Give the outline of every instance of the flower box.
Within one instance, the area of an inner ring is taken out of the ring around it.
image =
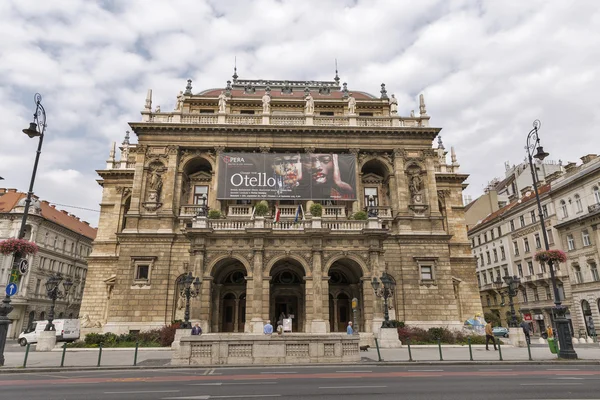
[[[560,250],[550,250],[546,251],[540,251],[535,254],[535,260],[539,262],[546,262],[550,261],[555,262],[566,262],[567,258],[566,254]]]
[[[8,255],[13,254],[17,252],[24,256],[37,253],[38,247],[35,243],[28,241],[24,239],[19,239],[11,238],[0,242],[0,253],[4,255]]]

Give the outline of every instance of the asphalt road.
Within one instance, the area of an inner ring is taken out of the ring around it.
[[[525,399],[600,399],[600,367],[577,365],[570,366],[550,365],[436,366],[367,366],[353,365],[345,367],[336,366],[252,368],[179,369],[50,372],[46,373],[13,373],[0,375],[0,391],[2,399],[128,400],[133,399],[153,400],[202,399],[307,399],[314,400],[337,399],[409,399],[414,400]]]

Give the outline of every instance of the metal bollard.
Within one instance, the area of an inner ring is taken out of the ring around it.
[[[441,339],[438,338],[438,344],[440,359],[440,361],[443,361],[442,352],[441,343]]]
[[[501,348],[501,342],[498,338],[497,344],[498,346],[499,356],[499,360],[502,361],[503,361],[502,353]]]
[[[533,361],[532,359],[530,345],[529,341],[526,342],[527,346],[529,358],[529,361]]]
[[[27,343],[26,348],[26,350],[23,364],[23,368],[27,368],[26,367],[28,356],[30,349],[30,343]]]
[[[414,361],[412,357],[412,354],[410,344],[410,338],[407,338],[407,342],[409,358],[409,362],[413,362]]]
[[[99,368],[101,364],[102,350],[102,343],[100,343],[99,348],[99,352],[97,365]]]
[[[468,337],[468,342],[470,357],[470,361],[473,361],[473,356],[472,352],[471,339],[472,338]]]
[[[135,351],[134,355],[134,359],[133,366],[136,366],[137,364],[138,349],[139,345],[139,341],[136,341]]]
[[[62,347],[63,348],[61,362],[60,367],[64,367],[64,362],[65,358],[66,348],[67,343],[65,342]]]
[[[378,342],[378,340],[379,339],[375,338],[375,342],[378,355],[378,360],[379,362],[383,361],[380,354],[380,350]]]

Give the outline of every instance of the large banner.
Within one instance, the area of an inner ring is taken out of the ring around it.
[[[325,153],[316,154],[276,153],[222,153],[219,160],[218,192],[216,196],[220,199],[296,199],[319,200],[356,200],[356,160],[354,155]]]

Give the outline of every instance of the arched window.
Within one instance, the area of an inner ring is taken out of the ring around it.
[[[579,213],[583,211],[583,208],[581,199],[579,195],[577,194],[576,193],[574,197],[575,199],[576,212]]]
[[[569,217],[568,216],[567,204],[566,203],[564,200],[561,200],[559,204],[560,204],[560,208],[562,213],[562,217],[565,218]]]
[[[598,186],[594,186],[593,189],[594,197],[596,204],[600,204],[600,190]]]

